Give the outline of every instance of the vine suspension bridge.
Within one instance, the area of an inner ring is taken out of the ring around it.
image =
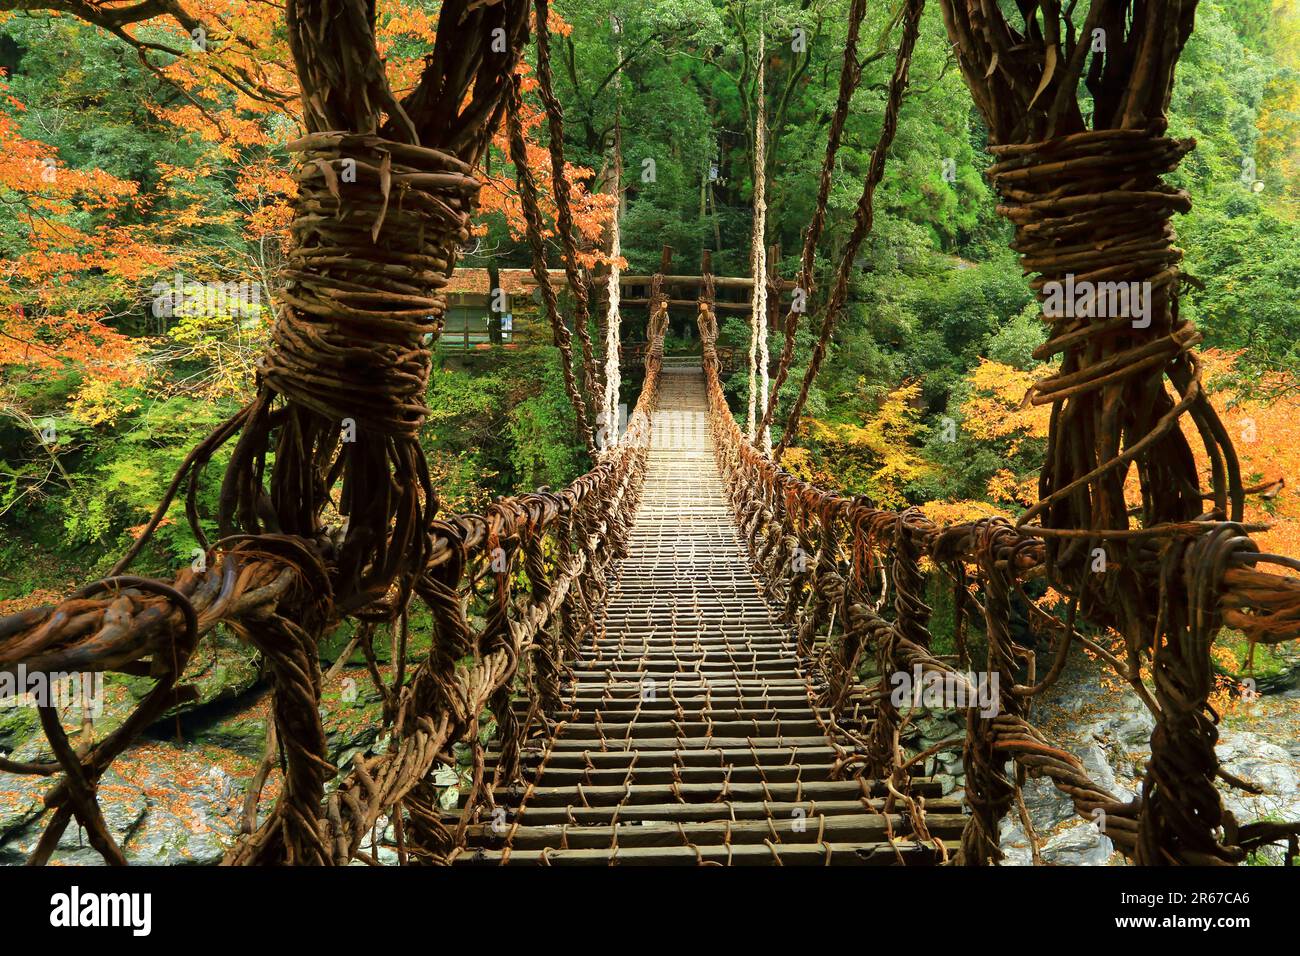
[[[992,180],[1034,290],[1067,277],[1147,283],[1151,293],[1146,324],[1049,316],[1038,359],[1061,359],[1030,399],[1054,408],[1038,502],[1021,516],[936,525],[915,508],[892,510],[799,480],[780,466],[842,311],[904,98],[924,0],[903,0],[890,26],[899,34],[880,130],[846,244],[824,298],[813,352],[777,447],[768,440],[803,310],[791,302],[774,381],[768,386],[761,192],[756,188],[749,427],[741,431],[721,386],[715,284],[706,260],[698,286],[699,365],[665,363],[667,263],[650,282],[642,391],[621,435],[610,427],[620,396],[618,266],[611,267],[604,344],[592,341],[591,279],[581,268],[565,171],[563,120],[551,83],[547,0],[445,0],[424,76],[399,100],[375,40],[375,6],[360,0],[290,0],[285,16],[305,113],[292,230],[272,344],[259,367],[256,398],[191,451],[141,537],[107,575],[52,604],[0,619],[0,672],[121,672],[154,682],[127,717],[103,736],[69,733],[54,705],[38,708],[49,753],[30,762],[0,757],[0,773],[46,778],[44,829],[28,861],[44,865],[74,823],[107,863],[126,863],[99,804],[100,780],[136,739],[195,694],[186,672],[206,635],[223,625],[259,651],[275,694],[265,756],[249,784],[240,835],[224,859],[229,865],[375,862],[372,833],[391,822],[401,864],[635,863],[990,864],[1001,860],[998,832],[1028,777],[1047,778],[1130,859],[1143,864],[1237,864],[1268,844],[1297,856],[1300,821],[1239,821],[1222,805],[1216,743],[1210,646],[1223,625],[1270,645],[1300,638],[1300,563],[1259,551],[1243,521],[1244,489],[1230,438],[1201,385],[1196,330],[1178,314],[1179,260],[1170,219],[1191,201],[1163,179],[1195,145],[1164,135],[1175,64],[1193,23],[1194,0],[1092,0],[1078,36],[1040,27],[1058,22],[1057,4],[1018,3],[1025,25],[982,0],[938,0],[962,74],[989,129]],[[565,488],[500,499],[479,515],[442,514],[418,438],[446,283],[469,236],[483,157],[496,130],[506,131],[536,279],[592,469]],[[1141,795],[1112,794],[1033,722],[1033,705],[1077,646],[1091,648],[1150,708],[1155,724]],[[321,718],[320,642],[346,619],[356,628],[344,658],[386,635],[396,663],[389,677],[372,668],[389,745],[333,767]],[[931,674],[976,701],[970,670],[997,677],[996,707],[964,707],[964,734],[915,753],[904,744],[913,710],[889,694],[889,674]],[[531,32],[536,38],[536,79],[550,131],[551,199],[574,311],[566,321],[548,275],[539,189],[526,160],[518,66]],[[837,101],[793,299],[811,295],[836,154],[862,67],[857,42],[866,0],[852,0]],[[181,501],[206,558],[166,581],[127,572],[174,502]],[[925,587],[936,575],[953,588],[956,655],[934,652]],[[455,813],[442,810],[436,768],[456,761],[455,745],[469,747],[474,775]],[[960,798],[944,795],[926,772],[940,750],[961,750],[966,782]],[[197,491],[211,458],[230,447],[215,516],[200,513]],[[428,607],[434,636],[427,655],[408,655],[411,605]],[[1040,611],[1023,588],[1042,578],[1067,600],[1064,620]],[[1045,668],[1012,631],[1015,606],[1050,649]],[[117,32],[152,4],[93,10]],[[1096,645],[1084,624],[1121,635],[1120,654]],[[1088,58],[1091,27],[1110,30],[1110,53]],[[1191,449],[1196,440],[1210,463],[1205,491]],[[261,791],[276,767],[284,783],[273,803]],[[1143,487],[1136,509],[1123,494],[1132,471]],[[1106,574],[1089,573],[1096,548],[1110,556]],[[490,716],[497,733],[483,745],[479,725]]]
[[[705,373],[698,367],[663,368],[641,500],[602,620],[602,630],[573,661],[551,734],[536,739],[525,753],[526,787],[498,792],[499,822],[471,827],[462,862],[637,863],[883,863],[939,859],[943,848],[890,838],[912,835],[908,816],[885,810],[892,801],[885,782],[836,773],[856,752],[852,735],[838,730],[831,709],[819,703],[826,689],[789,628],[768,605],[744,555],[710,439]],[[939,800],[938,784],[912,778],[912,792],[928,800],[926,823],[933,835],[958,838],[965,822],[957,799]]]

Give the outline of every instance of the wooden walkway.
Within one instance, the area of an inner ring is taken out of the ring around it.
[[[812,700],[817,678],[796,652],[794,638],[764,602],[748,564],[725,498],[708,431],[703,373],[697,368],[664,368],[645,486],[629,549],[608,602],[604,634],[585,647],[565,687],[566,713],[556,735],[523,756],[528,785],[514,796],[498,791],[496,820],[471,825],[459,863],[524,864],[881,864],[933,862],[934,852],[906,840],[907,819],[882,813],[884,788],[874,780],[831,780],[832,765],[844,749],[829,739]],[[917,779],[914,792],[926,796],[930,831],[940,839],[955,839],[964,823],[957,800],[941,799],[934,783]]]

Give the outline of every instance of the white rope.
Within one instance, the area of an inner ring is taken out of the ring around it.
[[[621,83],[621,69],[614,76],[615,119],[613,153],[611,168],[610,190],[616,201],[610,228],[610,268],[607,285],[607,300],[605,354],[605,403],[604,412],[608,435],[607,448],[613,448],[620,440],[618,411],[621,387],[620,350],[620,282],[621,232],[620,228],[621,196],[621,133],[620,126],[621,110],[618,100]],[[620,42],[616,47],[616,63],[622,60],[622,47]]]
[[[621,243],[619,213],[620,173],[621,153],[617,144],[618,133],[616,129],[615,159],[613,165],[612,191],[617,200],[611,225],[610,270],[608,280],[608,305],[606,319],[606,364],[605,368],[606,388],[606,413],[609,430],[609,447],[616,445],[619,439],[618,428],[618,411],[621,383],[621,374],[619,358],[620,340],[620,270]]]
[[[754,204],[751,255],[751,273],[752,277],[749,396],[747,437],[751,442],[755,441],[758,408],[766,409],[770,387],[769,378],[769,353],[767,335],[767,265],[765,239],[766,206],[765,191],[766,167],[765,102],[765,60],[763,31],[760,27],[756,84],[756,103],[754,165]],[[767,453],[771,451],[770,427],[761,436],[762,447]]]

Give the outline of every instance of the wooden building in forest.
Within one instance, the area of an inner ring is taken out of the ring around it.
[[[550,332],[530,269],[502,268],[498,271],[499,301],[495,300],[489,269],[480,268],[457,268],[444,290],[448,300],[444,330],[438,344],[444,349],[461,350],[491,347],[494,343],[492,324],[499,310],[500,320],[500,345],[507,347],[550,340]],[[564,270],[550,269],[551,283],[561,293],[566,287]]]

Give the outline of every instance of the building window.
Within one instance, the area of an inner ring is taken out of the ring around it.
[[[445,326],[440,342],[445,348],[473,348],[479,345],[491,343],[490,326],[491,315],[489,297],[464,295],[458,297],[461,301],[450,306],[445,314]],[[501,341],[508,344],[513,338],[513,316],[508,310],[501,318]]]

